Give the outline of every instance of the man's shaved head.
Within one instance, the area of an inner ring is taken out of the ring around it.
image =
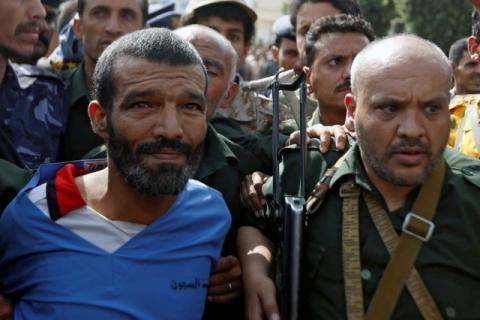
[[[352,66],[352,94],[345,97],[348,118],[353,118],[358,140],[358,144],[363,163],[370,178],[378,185],[387,184],[409,188],[422,184],[441,160],[447,141],[450,125],[449,103],[452,73],[446,56],[436,45],[428,41],[412,35],[397,35],[374,42],[358,54]]]
[[[229,41],[219,33],[212,29],[206,26],[197,24],[192,24],[176,29],[174,32],[182,38],[187,41],[191,43],[195,48],[202,47],[211,46],[213,42],[224,50],[227,57],[231,64],[230,77],[233,82],[236,74],[237,60],[237,55],[235,50]]]
[[[452,72],[449,66],[448,58],[438,46],[431,42],[414,35],[404,34],[386,37],[378,40],[371,43],[358,54],[353,63],[351,71],[351,80],[352,90],[354,95],[361,84],[364,76],[373,77],[379,76],[398,66],[404,66],[408,64],[435,64],[444,71],[446,79],[452,79]]]

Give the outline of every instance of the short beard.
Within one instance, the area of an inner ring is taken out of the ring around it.
[[[423,184],[428,176],[433,172],[442,156],[444,148],[441,150],[440,154],[433,154],[428,145],[417,139],[404,139],[400,142],[389,147],[383,154],[379,155],[374,145],[368,139],[364,139],[364,132],[357,124],[357,134],[359,147],[361,151],[362,157],[366,164],[373,170],[376,175],[387,182],[397,186],[402,186],[409,187]],[[422,172],[418,175],[413,176],[397,175],[382,164],[382,158],[387,159],[391,158],[399,148],[406,147],[414,147],[412,146],[419,147],[427,155],[428,161]]]
[[[134,151],[128,142],[117,135],[110,123],[108,127],[110,136],[108,143],[108,156],[113,161],[125,183],[132,187],[141,195],[151,197],[173,195],[179,194],[184,188],[188,181],[195,173],[198,168],[201,157],[202,143],[195,149],[190,145],[177,140],[171,140],[163,139],[142,144]],[[179,166],[172,164],[161,164],[152,169],[145,167],[142,161],[142,155],[152,154],[160,151],[165,148],[185,153],[187,159],[185,165]]]

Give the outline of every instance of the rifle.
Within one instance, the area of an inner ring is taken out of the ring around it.
[[[272,152],[274,160],[273,173],[273,200],[271,204],[273,214],[272,216],[280,244],[280,256],[278,260],[280,267],[277,276],[277,287],[279,291],[282,319],[297,320],[299,316],[300,270],[300,262],[305,212],[305,185],[306,147],[306,105],[307,93],[305,81],[306,75],[302,72],[292,83],[285,83],[294,75],[293,71],[280,70],[275,76],[246,83],[242,86],[242,90],[272,90],[273,107],[272,146]],[[287,99],[294,102],[289,104],[294,114],[301,133],[301,142],[300,147],[301,151],[300,168],[301,175],[300,179],[299,194],[295,196],[286,195],[281,199],[280,170],[281,157],[279,143],[279,128],[280,114],[279,93],[281,89],[287,97]],[[300,88],[300,102],[296,98],[294,92]]]

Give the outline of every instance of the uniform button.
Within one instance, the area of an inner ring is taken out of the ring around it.
[[[455,318],[456,316],[456,311],[453,307],[449,306],[445,308],[446,315],[450,318]]]
[[[474,174],[474,173],[470,167],[466,167],[462,169],[462,173],[467,176],[473,176]]]
[[[361,272],[361,278],[364,280],[370,280],[372,275],[370,271],[371,270],[365,269],[364,268]]]

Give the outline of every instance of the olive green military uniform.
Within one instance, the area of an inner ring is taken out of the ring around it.
[[[248,132],[243,129],[234,121],[226,117],[217,114],[213,118],[209,120],[209,122],[217,132],[252,153],[260,162],[260,166],[259,171],[269,174],[272,170],[272,134],[265,135]],[[285,145],[288,136],[280,134],[279,142],[281,146]]]
[[[88,114],[88,106],[91,98],[87,87],[84,72],[84,66],[82,62],[79,67],[73,70],[66,71],[63,76],[69,83],[67,90],[69,111],[67,121],[66,130],[61,139],[60,148],[59,161],[65,161],[76,160],[80,159],[88,152],[94,148],[104,143],[103,139],[93,132]]]
[[[416,260],[415,265],[444,318],[480,319],[480,306],[478,296],[480,289],[480,209],[478,202],[480,191],[480,161],[465,156],[448,148],[444,157],[447,161],[447,168],[436,215],[433,220],[436,227],[431,239],[424,244]],[[348,152],[344,161],[332,179],[330,185],[330,189],[320,209],[308,218],[308,225],[305,230],[302,257],[302,302],[302,319],[346,319],[345,297],[342,261],[342,200],[339,195],[339,188],[346,181],[354,181],[360,188],[362,193],[369,192],[388,213],[385,201],[366,175],[357,146],[353,146]],[[389,255],[370,217],[364,201],[361,196],[359,210],[361,271],[364,299],[364,311],[368,307],[388,262]],[[310,160],[307,171],[307,190],[311,190],[322,173],[336,161],[339,155],[335,157],[333,149],[325,157],[316,155],[310,150]],[[288,150],[284,156],[285,165],[281,180],[286,183],[285,192],[296,194],[295,190],[298,185],[298,174],[297,165],[298,151]],[[391,319],[421,319],[421,315],[408,292],[403,290]],[[392,223],[397,232],[401,231],[402,222],[412,206],[418,192],[418,188],[410,193],[404,207],[389,214]]]
[[[6,160],[0,159],[0,215],[8,204],[10,203],[24,185],[33,177],[34,171],[29,169],[22,168]]]

